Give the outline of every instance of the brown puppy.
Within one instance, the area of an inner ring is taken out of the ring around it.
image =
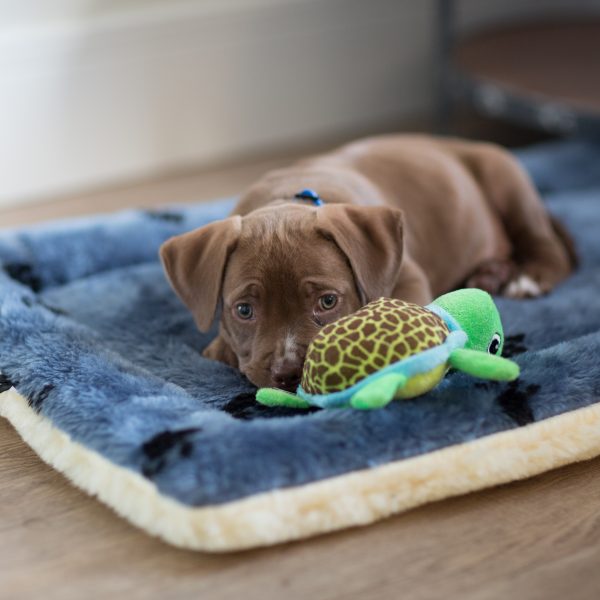
[[[192,312],[200,330],[208,330],[220,305],[222,309],[219,334],[203,354],[239,368],[255,385],[294,389],[298,384],[307,346],[320,327],[383,295],[425,304],[437,295],[464,284],[515,297],[535,296],[547,292],[570,273],[575,263],[569,236],[551,220],[526,174],[509,154],[495,145],[429,137],[392,135],[358,141],[327,154],[304,160],[288,168],[265,174],[240,200],[231,217],[167,241],[161,248],[161,257],[173,289]],[[324,202],[323,207],[294,196],[306,187],[315,190]]]

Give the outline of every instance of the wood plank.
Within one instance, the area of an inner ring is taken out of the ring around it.
[[[303,154],[296,152],[292,153],[288,152],[277,158],[263,158],[241,164],[227,165],[209,169],[174,172],[146,180],[133,182],[118,187],[92,191],[68,197],[40,203],[19,205],[0,210],[0,228],[9,228],[59,218],[117,211],[126,208],[145,208],[165,205],[207,201],[236,195],[266,171],[286,165]]]

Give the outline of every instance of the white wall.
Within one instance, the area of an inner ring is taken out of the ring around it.
[[[185,166],[212,163],[254,151],[324,137],[428,112],[432,106],[434,2],[427,0],[0,0],[0,205],[55,196]],[[522,0],[516,7],[493,0],[465,0],[462,5],[467,26],[489,18],[536,11],[541,0]],[[548,1],[543,5],[564,6],[565,2]]]

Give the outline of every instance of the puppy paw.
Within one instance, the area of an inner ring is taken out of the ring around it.
[[[471,288],[479,288],[493,295],[501,293],[515,276],[516,267],[512,261],[506,260],[490,260],[480,265],[466,281],[465,286]]]
[[[545,293],[543,286],[532,277],[526,274],[520,274],[508,283],[503,291],[503,295],[508,297],[517,299],[530,298],[535,298]]]

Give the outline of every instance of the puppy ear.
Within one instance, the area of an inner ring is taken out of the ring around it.
[[[214,318],[220,298],[224,272],[228,258],[235,248],[241,231],[241,216],[235,216],[209,224],[190,232],[168,239],[160,248],[160,256],[168,279],[172,287],[182,301],[191,311],[200,330],[208,331]]]
[[[391,295],[399,276],[403,252],[403,214],[401,210],[385,206],[360,206],[345,204],[328,204],[316,210],[317,227],[321,234],[333,240],[349,260],[363,301],[369,302],[379,297]]]

